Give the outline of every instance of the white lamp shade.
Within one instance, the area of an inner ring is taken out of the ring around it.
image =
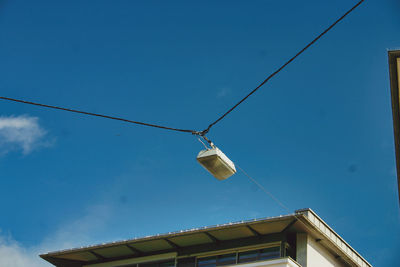
[[[234,163],[220,150],[216,147],[209,149],[200,151],[197,157],[197,161],[208,171],[216,178],[219,180],[224,180],[236,173],[236,169]]]

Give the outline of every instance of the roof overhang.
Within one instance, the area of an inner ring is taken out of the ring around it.
[[[344,261],[351,265],[366,266],[372,266],[362,257],[310,209],[305,209],[289,215],[246,221],[193,229],[121,241],[98,245],[59,251],[40,255],[40,257],[57,266],[64,267],[77,267],[114,261],[125,262],[126,260],[133,261],[156,255],[175,255],[179,257],[191,256],[214,249],[216,250],[229,248],[229,246],[241,247],[258,242],[279,242],[285,233],[296,232],[305,232],[316,239],[321,240],[321,244]]]
[[[219,245],[234,240],[240,240],[279,233],[289,226],[294,220],[293,215],[287,215],[278,217],[232,223],[207,227],[199,228],[144,237],[85,247],[65,250],[39,255],[44,259],[54,264],[62,266],[69,261],[68,267],[80,266],[85,264],[117,260],[128,258],[144,257],[151,255],[178,251],[186,254],[192,251],[199,251],[203,246],[205,249],[215,245]]]
[[[310,209],[305,209],[301,210],[296,210],[296,216],[302,223],[297,225],[297,232],[301,229],[306,232],[323,246],[333,253],[336,257],[341,259],[351,266],[372,267],[372,265],[367,261],[354,249],[338,234],[326,223],[314,212]]]

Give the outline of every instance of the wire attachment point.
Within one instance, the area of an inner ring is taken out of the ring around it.
[[[210,148],[215,148],[215,147],[214,143],[210,140],[204,135],[200,136],[212,147]]]
[[[211,149],[216,147],[213,142],[206,137],[206,136],[201,133],[203,132],[193,131],[192,133],[193,135],[197,135],[199,137],[197,138],[206,148],[207,149]],[[208,143],[209,147],[205,144]],[[202,140],[202,139],[205,141],[204,143]]]

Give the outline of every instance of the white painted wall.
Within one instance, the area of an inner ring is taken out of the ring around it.
[[[308,238],[307,253],[307,257],[308,261],[307,263],[307,267],[322,267],[320,266],[329,267],[345,267],[345,265],[343,264],[321,245],[312,238]]]
[[[312,237],[308,235],[300,232],[297,236],[297,247],[296,251],[297,255],[297,262],[303,267],[347,267],[342,262],[333,255],[319,243],[315,241]]]

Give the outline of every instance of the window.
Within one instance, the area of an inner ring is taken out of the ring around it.
[[[211,256],[213,257],[209,257],[199,258],[197,261],[197,266],[200,267],[212,267],[216,266],[216,262],[217,258],[216,256]]]
[[[229,265],[236,264],[236,253],[233,253],[229,254],[225,254],[216,256],[201,258],[200,257],[197,261],[197,266],[200,267],[211,267]]]
[[[175,261],[170,261],[166,262],[162,262],[158,264],[158,267],[175,267]]]
[[[271,248],[267,248],[260,250],[259,259],[259,260],[263,260],[275,258],[279,258],[280,256],[280,248],[278,247],[272,247]]]
[[[236,253],[232,253],[232,254],[219,255],[217,258],[217,266],[229,265],[236,264]]]
[[[228,265],[233,265],[239,263],[244,263],[271,259],[280,257],[280,246],[275,246],[277,247],[272,247],[261,249],[239,252],[237,253],[223,254],[215,256],[197,258],[197,267],[212,267]]]
[[[175,267],[175,262],[174,260],[172,261],[166,261],[158,262],[142,263],[138,264],[138,267]]]
[[[258,257],[258,250],[252,250],[254,251],[250,251],[240,252],[238,256],[238,262],[241,263],[256,261],[257,261]]]
[[[238,262],[241,263],[250,262],[254,261],[271,259],[280,257],[280,247],[272,247],[268,248],[242,252],[239,253]]]

